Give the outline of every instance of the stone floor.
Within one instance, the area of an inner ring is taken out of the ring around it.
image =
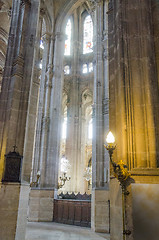
[[[61,224],[55,223],[39,223],[32,222],[28,223],[26,235],[26,240],[102,240],[104,239],[109,240],[109,234],[99,233],[94,233],[91,229],[87,228],[79,227],[68,225]]]

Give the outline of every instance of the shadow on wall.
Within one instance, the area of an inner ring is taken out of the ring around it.
[[[133,213],[134,233],[134,239],[137,240],[158,240],[159,238],[159,185],[157,184],[132,184],[132,195]]]

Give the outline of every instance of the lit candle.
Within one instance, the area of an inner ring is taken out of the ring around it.
[[[115,141],[115,139],[111,131],[110,130],[106,138],[106,142],[110,145],[112,145]]]

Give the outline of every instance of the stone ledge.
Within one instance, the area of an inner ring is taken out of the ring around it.
[[[130,172],[132,176],[136,175],[137,176],[159,176],[159,168],[135,168],[137,169],[132,169]]]

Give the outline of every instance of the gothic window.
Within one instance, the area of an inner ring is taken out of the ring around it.
[[[42,38],[40,41],[40,48],[43,49],[44,49],[44,46]]]
[[[39,67],[41,70],[42,68],[42,60],[40,60]]]
[[[82,71],[85,75],[88,71],[87,64],[83,64]]]
[[[93,23],[90,15],[89,15],[85,18],[84,22],[83,31],[83,54],[85,54],[93,52],[92,47],[93,49]]]
[[[92,118],[89,122],[88,129],[88,139],[92,139],[93,135],[93,129],[92,122]]]
[[[67,64],[64,68],[64,73],[65,75],[69,75],[70,73],[70,66],[68,65]]]
[[[89,68],[89,72],[92,72],[93,70],[93,64],[94,63],[90,62],[88,68]]]
[[[64,118],[62,129],[62,139],[66,139],[67,123],[67,118]]]
[[[67,38],[65,41],[65,51],[64,55],[70,56],[68,55],[70,55],[70,51],[71,47],[70,49],[71,45],[71,30],[72,32],[71,20],[69,19],[67,23],[65,31]]]

